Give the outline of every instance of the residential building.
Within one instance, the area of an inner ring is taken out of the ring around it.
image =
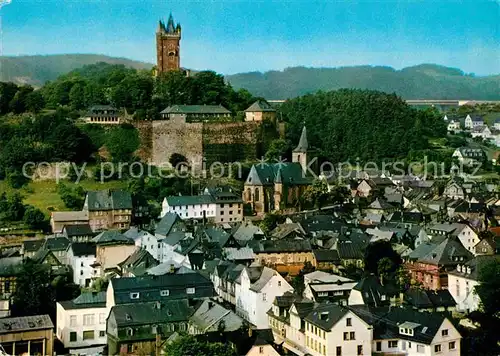
[[[73,273],[73,283],[74,283],[83,287],[89,287],[92,283],[93,279],[97,276],[97,270],[92,266],[96,260],[96,244],[92,242],[74,242],[69,246],[67,257],[67,263],[71,266]]]
[[[258,100],[245,110],[245,121],[261,121],[268,120],[275,123],[276,117],[276,111],[267,101],[260,99],[262,100]]]
[[[500,255],[500,236],[492,236],[494,237],[490,237],[484,238],[478,242],[474,248],[474,254],[477,255]]]
[[[308,170],[312,168],[309,165],[313,159],[313,152],[309,147],[307,136],[306,128],[304,127],[297,147],[292,151],[292,163],[280,162],[275,164],[267,163],[253,165],[247,178],[244,185],[243,201],[251,206],[252,210],[258,214],[262,214],[268,212],[294,208],[298,202],[300,197],[313,180],[312,176]]]
[[[466,195],[466,193],[462,186],[457,182],[453,180],[451,180],[446,186],[443,192],[443,197],[448,197],[454,199],[465,199]]]
[[[348,305],[365,305],[371,307],[379,307],[394,304],[399,296],[398,293],[398,289],[389,281],[385,281],[372,274],[362,278],[359,282],[357,282],[349,294]]]
[[[206,188],[203,194],[207,194],[211,195],[216,205],[216,210],[215,223],[224,223],[231,222],[229,223],[239,222],[243,221],[243,201],[240,196],[236,195],[231,188],[225,187],[217,187],[212,189]]]
[[[143,355],[156,354],[156,345],[159,335],[166,340],[175,332],[187,332],[189,319],[196,309],[187,299],[175,299],[150,302],[144,302],[132,304],[122,304],[113,306],[110,311],[107,321],[108,353],[111,355]]]
[[[457,265],[466,263],[473,257],[472,253],[467,250],[456,237],[448,237],[440,243],[425,243],[420,245],[408,255],[405,266],[413,279],[421,283],[424,288],[435,290],[448,288],[448,273],[456,268]]]
[[[165,301],[177,299],[200,299],[209,298],[214,296],[214,286],[210,280],[198,273],[190,273],[186,274],[166,274],[158,276],[156,275],[145,275],[138,277],[132,277],[112,278],[108,286],[106,299],[108,309],[116,305],[125,304],[132,304],[137,305],[147,302]]]
[[[456,310],[456,302],[449,290],[445,289],[437,290],[425,290],[418,288],[409,288],[404,294],[402,302],[405,305],[421,312],[425,311],[430,312],[452,312]]]
[[[478,309],[480,305],[480,299],[478,295],[475,291],[475,287],[480,284],[479,279],[479,272],[483,265],[495,260],[500,261],[500,255],[484,255],[480,256],[477,256],[472,260],[458,264],[456,269],[449,271],[448,276],[448,289],[455,300],[457,304],[457,311],[467,313],[469,313]]]
[[[483,119],[479,116],[475,116],[467,115],[466,119],[465,120],[465,128],[468,129],[472,129],[483,126],[485,124],[484,123]]]
[[[132,199],[130,193],[122,190],[102,190],[98,191],[89,191],[86,196],[84,204],[83,210],[88,216],[88,221],[93,231],[99,231],[111,229],[119,230],[122,229],[128,229],[130,225],[132,213]]]
[[[500,131],[500,118],[497,118],[494,123],[494,129],[498,131]]]
[[[452,158],[456,158],[459,162],[467,166],[474,165],[480,163],[484,161],[486,157],[484,151],[480,148],[461,147],[456,149],[452,155]]]
[[[10,316],[10,311],[11,299],[12,295],[16,290],[17,279],[22,272],[23,257],[5,257],[0,259],[0,317],[6,317]]]
[[[256,240],[248,245],[254,249],[255,259],[263,266],[267,266],[276,270],[279,272],[286,272],[292,275],[297,275],[307,262],[314,266],[315,260],[310,241],[306,240],[295,239],[295,240],[284,239],[282,240]]]
[[[194,314],[190,317],[188,329],[189,333],[195,335],[213,333],[226,333],[235,331],[243,327],[244,323],[243,319],[241,318],[232,311],[225,308],[218,303],[209,299],[205,299],[197,309]]]
[[[304,284],[305,288],[303,293],[303,297],[318,303],[330,302],[339,305],[347,305],[349,297],[351,291],[357,283],[357,282],[345,277],[340,276],[320,271],[315,271],[308,274],[304,275]]]
[[[65,225],[60,233],[67,238],[72,242],[89,242],[95,235],[88,223],[84,224]]]
[[[122,119],[118,109],[110,105],[95,105],[90,107],[84,118],[87,123],[95,124],[110,125],[117,125],[121,123]]]
[[[88,348],[96,346],[103,346],[107,343],[106,332],[106,319],[108,315],[106,307],[106,292],[85,292],[73,300],[57,302],[56,305],[57,318],[56,325],[56,337],[63,343],[65,348],[71,349],[80,348]]]
[[[137,277],[146,274],[148,270],[159,265],[159,263],[147,250],[143,249],[137,249],[137,250],[125,259],[125,260],[118,264],[120,275],[123,277]]]
[[[44,243],[44,239],[37,239],[35,240],[24,240],[22,244],[21,251],[21,255],[25,258],[32,258],[36,253],[43,245]]]
[[[338,251],[334,250],[318,249],[313,249],[314,260],[313,265],[317,270],[329,272],[333,272],[337,271],[339,266],[341,265],[341,261],[339,256]]]
[[[70,225],[74,225],[89,224],[89,216],[87,212],[83,211],[55,211],[51,213],[50,225],[53,233],[57,234],[62,232],[64,226]]]
[[[96,245],[96,259],[92,267],[97,268],[99,271],[96,277],[103,276],[109,271],[118,270],[118,264],[130,256],[137,248],[132,240],[115,230],[108,231],[105,231],[99,234],[92,240]]]
[[[140,229],[136,227],[132,227],[124,233],[124,237],[125,236],[133,240],[135,244],[138,248],[143,249],[149,252],[155,259],[160,260],[162,253],[161,237],[157,237],[149,232],[144,230],[140,230]]]
[[[45,240],[43,246],[40,248],[46,250],[51,251],[61,264],[67,264],[67,252],[71,242],[69,239],[63,236],[48,236]]]
[[[449,121],[447,128],[448,131],[456,131],[460,130],[460,121],[458,120],[453,120],[453,119]]]
[[[472,128],[471,134],[472,138],[480,137],[481,138],[485,140],[494,139],[494,136],[493,136],[491,131],[488,126],[484,125],[485,126],[480,126],[473,129]]]
[[[54,340],[54,327],[49,315],[35,315],[33,316],[4,318],[0,324],[0,343],[4,354],[9,355],[21,355],[25,354],[30,355],[52,355],[54,350],[53,346]]]
[[[196,122],[219,121],[229,121],[232,119],[232,115],[230,111],[221,105],[175,105],[165,108],[160,114],[163,120],[170,120],[181,123],[188,122]]]
[[[165,197],[162,203],[162,211],[160,217],[164,217],[167,213],[176,214],[182,219],[194,219],[201,220],[205,219],[214,221],[216,216],[216,203],[210,195],[206,195],[189,196],[173,196]]]

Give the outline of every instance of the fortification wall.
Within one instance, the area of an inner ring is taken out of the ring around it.
[[[152,154],[152,147],[153,141],[152,137],[153,133],[153,121],[134,121],[133,124],[139,132],[140,144],[139,149],[134,153],[142,160],[146,162],[150,161]]]

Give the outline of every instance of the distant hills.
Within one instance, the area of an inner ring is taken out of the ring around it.
[[[63,54],[61,55],[41,55],[29,56],[1,57],[0,60],[1,65],[0,70],[0,81],[11,81],[17,84],[29,84],[38,87],[42,85],[46,82],[55,79],[61,75],[83,66],[100,62],[104,62],[112,64],[122,64],[128,67],[139,69],[148,69],[152,68],[152,64],[136,61],[124,58],[111,57],[102,55],[86,54]]]
[[[294,67],[279,71],[241,73],[226,76],[226,80],[235,88],[245,88],[255,95],[271,99],[286,99],[322,90],[327,91],[342,88],[353,88],[378,90],[390,93],[394,92],[406,99],[457,99],[500,100],[500,75],[477,77],[469,75],[458,69],[431,64],[424,64],[398,70],[382,66],[361,66],[330,68],[318,68]],[[70,71],[88,64],[100,62],[119,64],[138,69],[151,69],[153,64],[121,58],[89,54],[65,54],[61,55],[5,57],[1,58],[0,81],[12,81],[18,84],[29,84],[40,87],[44,83]]]
[[[236,88],[245,88],[255,95],[264,97],[268,99],[286,99],[321,90],[326,91],[342,88],[353,88],[378,90],[390,93],[394,92],[406,99],[465,99],[488,100],[500,100],[500,75],[481,77],[476,77],[466,74],[460,70],[432,64],[423,64],[398,70],[389,67],[375,66],[361,66],[330,68],[314,68],[298,67],[288,68],[282,71],[271,71],[263,73],[258,72],[244,73],[227,76],[227,80]]]

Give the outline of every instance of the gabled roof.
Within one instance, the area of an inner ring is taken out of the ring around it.
[[[29,252],[35,252],[39,250],[43,245],[45,241],[43,240],[45,239],[40,239],[36,240],[27,240],[23,241],[23,245],[24,253]]]
[[[219,327],[224,325],[224,332],[233,331],[237,330],[243,325],[243,320],[232,311],[211,300],[205,300],[190,318],[189,322],[197,327],[203,333],[220,331]]]
[[[276,110],[266,101],[261,99],[256,101],[249,107],[244,111],[246,112],[275,112]]]
[[[88,223],[89,218],[87,212],[85,211],[55,211],[51,213],[51,219],[56,222],[64,222],[77,221],[84,222]]]
[[[63,236],[58,236],[60,237],[51,237],[46,239],[43,247],[51,251],[63,251],[67,250],[67,249],[70,244],[70,243],[69,239]]]
[[[175,213],[166,213],[161,219],[159,223],[157,224],[156,228],[155,233],[165,236],[169,234],[176,223],[180,222],[182,219]]]
[[[278,274],[275,270],[272,269],[267,267],[263,267],[261,271],[261,273],[259,277],[256,281],[251,284],[250,290],[258,292],[267,285],[267,284],[271,279],[273,277]]]
[[[130,193],[126,191],[122,190],[108,190],[90,191],[87,194],[86,201],[88,210],[91,211],[112,210],[125,209],[129,210],[132,209],[132,198]]]
[[[378,198],[370,204],[368,208],[372,209],[383,210],[389,210],[394,209],[394,206],[393,206],[384,200]]]
[[[338,321],[342,319],[345,315],[349,313],[349,309],[333,304],[325,303],[318,306],[311,312],[305,317],[305,320],[321,329],[326,331],[330,331],[335,325]]]
[[[6,257],[0,259],[0,276],[4,276],[6,277],[11,276],[15,276],[21,273],[22,269],[23,259],[22,257]]]
[[[144,271],[150,268],[157,266],[160,263],[145,249],[139,248],[129,256],[123,261],[117,264],[123,269],[133,269],[140,266],[142,267]]]
[[[371,306],[379,306],[386,305],[390,302],[390,298],[398,293],[398,290],[392,285],[388,283],[382,284],[376,276],[372,274],[363,278],[354,286],[353,290],[356,290],[360,292],[363,299],[363,304]]]
[[[201,195],[185,196],[169,196],[165,198],[169,206],[184,206],[195,205],[210,204],[214,204],[215,202],[214,198],[210,195],[206,194]]]
[[[219,105],[174,105],[166,108],[159,113],[164,114],[230,114],[231,112],[223,106]]]
[[[448,307],[452,307],[456,306],[456,302],[448,290],[424,290],[416,288],[412,288],[405,292],[404,301],[408,304],[416,308],[431,308]]]
[[[500,255],[478,255],[469,261],[462,263],[454,270],[449,272],[449,274],[466,278],[472,280],[478,280],[480,271],[483,266],[493,261],[497,261],[500,262]]]
[[[104,291],[102,292],[86,292],[82,293],[77,298],[73,299],[74,300],[58,302],[63,306],[65,310],[75,309],[98,308],[106,308],[106,292]]]
[[[255,242],[252,246],[255,253],[285,253],[312,252],[312,248],[309,240],[296,240],[298,239],[290,240],[284,239],[282,240],[270,240],[252,241]]]
[[[338,251],[334,250],[323,250],[315,249],[317,250],[313,250],[313,253],[317,262],[328,262],[335,263],[340,262],[340,259]]]
[[[82,236],[89,236],[93,235],[93,232],[89,224],[72,224],[68,225],[64,225],[63,229],[62,230],[68,238]]]
[[[106,231],[102,232],[92,239],[92,242],[96,243],[98,245],[114,245],[112,244],[120,245],[118,244],[127,245],[133,245],[134,241],[125,236],[119,232],[114,230],[108,230],[110,231]]]
[[[364,255],[363,251],[363,247],[360,243],[348,242],[341,242],[343,243],[338,243],[337,248],[338,254],[341,260],[359,259],[363,259]]]
[[[446,239],[434,248],[421,258],[420,257],[419,261],[437,265],[455,265],[460,262],[464,262],[470,260],[473,256],[461,243],[458,239],[459,238],[451,237]]]

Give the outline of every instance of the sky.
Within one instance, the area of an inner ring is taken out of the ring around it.
[[[128,58],[155,63],[155,33],[159,18],[167,19],[170,11],[182,27],[181,66],[197,70],[210,69],[225,74],[256,71],[279,70],[292,66],[329,67],[360,65],[386,65],[398,69],[423,63],[434,63],[461,69],[465,72],[479,75],[500,74],[500,0],[371,0],[367,1],[345,0],[253,0],[249,1],[227,0],[134,0],[12,0],[1,9],[4,55],[20,55],[82,53],[95,53]]]

